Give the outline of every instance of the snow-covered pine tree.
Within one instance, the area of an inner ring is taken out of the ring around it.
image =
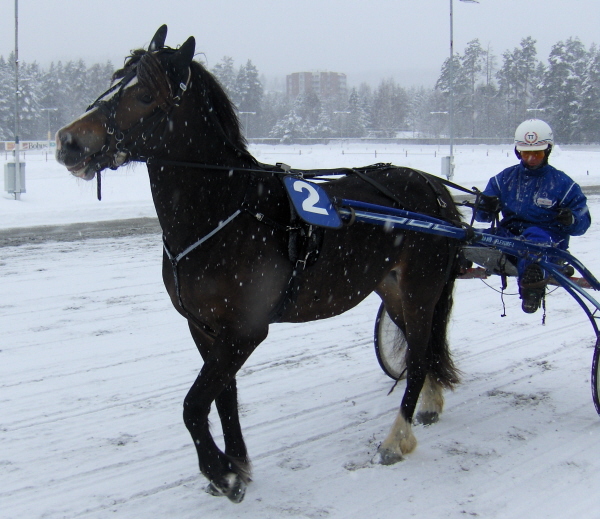
[[[476,137],[476,95],[478,87],[484,78],[482,74],[484,70],[485,58],[486,53],[480,44],[479,40],[475,39],[468,43],[461,61],[459,84],[459,100],[458,105],[461,117],[465,131],[465,135]]]
[[[589,57],[582,87],[579,123],[581,134],[582,142],[593,143],[600,143],[600,50],[596,45],[592,45],[589,51]]]
[[[15,120],[14,99],[15,97],[14,66],[10,64],[10,57],[8,62],[0,55],[0,140],[14,140]]]
[[[259,78],[259,71],[249,59],[246,64],[240,67],[236,80],[236,89],[238,96],[238,101],[237,106],[240,112],[248,112],[241,117],[241,121],[244,126],[244,132],[247,137],[257,137],[259,136],[256,130],[260,127],[260,119],[262,116],[262,102],[264,93],[263,86]],[[253,113],[254,115],[250,115],[247,113]]]
[[[544,78],[542,91],[545,111],[544,116],[553,129],[555,138],[558,142],[566,143],[577,142],[582,138],[578,124],[580,103],[583,86],[588,54],[583,45],[578,39],[569,38],[566,42],[559,42],[552,47],[549,58],[549,64]]]
[[[211,71],[225,90],[232,101],[237,104],[238,100],[238,93],[236,87],[236,81],[237,75],[234,69],[234,60],[229,56],[224,56],[221,61],[215,65]]]
[[[368,123],[368,116],[364,108],[365,104],[357,90],[353,88],[348,99],[348,104],[347,111],[350,112],[346,117],[345,126],[345,136],[357,138],[366,136]]]
[[[503,64],[497,75],[499,86],[499,93],[504,105],[504,124],[506,135],[511,135],[517,125],[526,119],[532,117],[531,113],[527,112],[527,108],[532,108],[533,92],[535,85],[533,81],[537,67],[537,51],[535,46],[536,42],[530,36],[521,40],[520,46],[511,51],[506,51],[503,55]]]

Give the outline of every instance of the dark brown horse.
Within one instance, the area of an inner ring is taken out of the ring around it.
[[[239,423],[235,375],[253,351],[267,336],[271,322],[306,322],[341,314],[375,291],[380,295],[392,320],[405,331],[407,342],[407,386],[397,419],[378,452],[378,462],[391,465],[417,446],[411,425],[419,395],[424,391],[419,417],[423,422],[435,422],[443,406],[442,388],[458,382],[445,339],[456,269],[457,244],[447,238],[348,221],[339,229],[310,228],[295,219],[278,167],[261,165],[248,152],[234,108],[215,78],[193,59],[196,43],[191,37],[177,50],[164,46],[167,28],[163,25],[154,36],[148,50],[135,50],[115,76],[113,84],[82,116],[57,132],[57,160],[75,176],[89,180],[105,168],[114,169],[130,161],[146,161],[155,206],[164,236],[163,280],[175,308],[184,316],[205,364],[184,400],[184,421],[197,448],[200,470],[209,480],[208,492],[239,502],[243,499],[250,472],[249,459]],[[429,176],[406,168],[383,166],[357,172],[345,170],[345,177],[321,184],[332,199],[356,199],[380,205],[393,205],[456,222],[460,218],[448,192]],[[208,414],[215,401],[224,432],[225,452],[217,447],[209,430]]]

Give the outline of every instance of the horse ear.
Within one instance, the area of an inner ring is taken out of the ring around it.
[[[148,49],[150,52],[162,49],[164,46],[167,34],[168,29],[166,24],[163,24],[157,31],[152,39]]]
[[[190,37],[169,59],[169,70],[170,74],[177,84],[186,82],[188,75],[188,69],[195,53],[195,37]]]

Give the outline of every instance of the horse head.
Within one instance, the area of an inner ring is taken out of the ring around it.
[[[160,150],[164,140],[174,108],[178,106],[191,78],[191,65],[195,50],[195,40],[192,36],[178,49],[172,49],[164,45],[167,33],[167,25],[162,25],[153,37],[147,51],[142,49],[134,51],[127,59],[123,68],[114,73],[111,87],[89,106],[83,115],[56,133],[56,159],[76,177],[90,180],[99,172],[106,168],[115,169],[129,161],[143,161]]]

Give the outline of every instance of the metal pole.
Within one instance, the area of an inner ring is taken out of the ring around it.
[[[46,111],[47,113],[47,122],[48,128],[47,126],[48,153],[50,150],[51,139],[50,122],[50,113],[51,111],[55,112],[59,110],[58,109],[53,107],[51,108],[41,108],[40,111]]]
[[[528,112],[534,112],[534,118],[537,118],[537,112],[543,112],[546,110],[543,108],[529,108],[525,110]]]
[[[450,178],[452,177],[454,160],[453,157],[454,135],[454,63],[453,56],[454,58],[453,47],[453,0],[450,0],[450,65],[449,69],[450,81],[450,101],[449,128],[450,150]]]
[[[244,128],[245,132],[243,133],[247,134],[249,133],[249,129],[248,124],[249,123],[248,118],[249,115],[256,115],[256,112],[248,111],[241,111],[240,110],[239,115],[245,115],[245,126]]]
[[[340,139],[343,139],[343,127],[344,119],[343,119],[347,114],[351,114],[353,112],[347,111],[335,111],[332,113],[337,114],[341,115],[340,116]]]
[[[16,174],[15,183],[15,200],[20,200],[21,191],[20,172],[20,143],[19,139],[20,127],[19,98],[19,69],[18,46],[18,0],[15,0],[15,94],[16,98],[15,121],[15,176]]]
[[[450,154],[449,174],[448,178],[451,179],[454,173],[454,155],[453,151],[454,145],[454,63],[453,40],[453,0],[450,0],[450,64],[449,68],[450,84],[450,104],[449,115],[450,121],[449,126]],[[479,0],[460,0],[461,2],[470,3],[479,3]]]

